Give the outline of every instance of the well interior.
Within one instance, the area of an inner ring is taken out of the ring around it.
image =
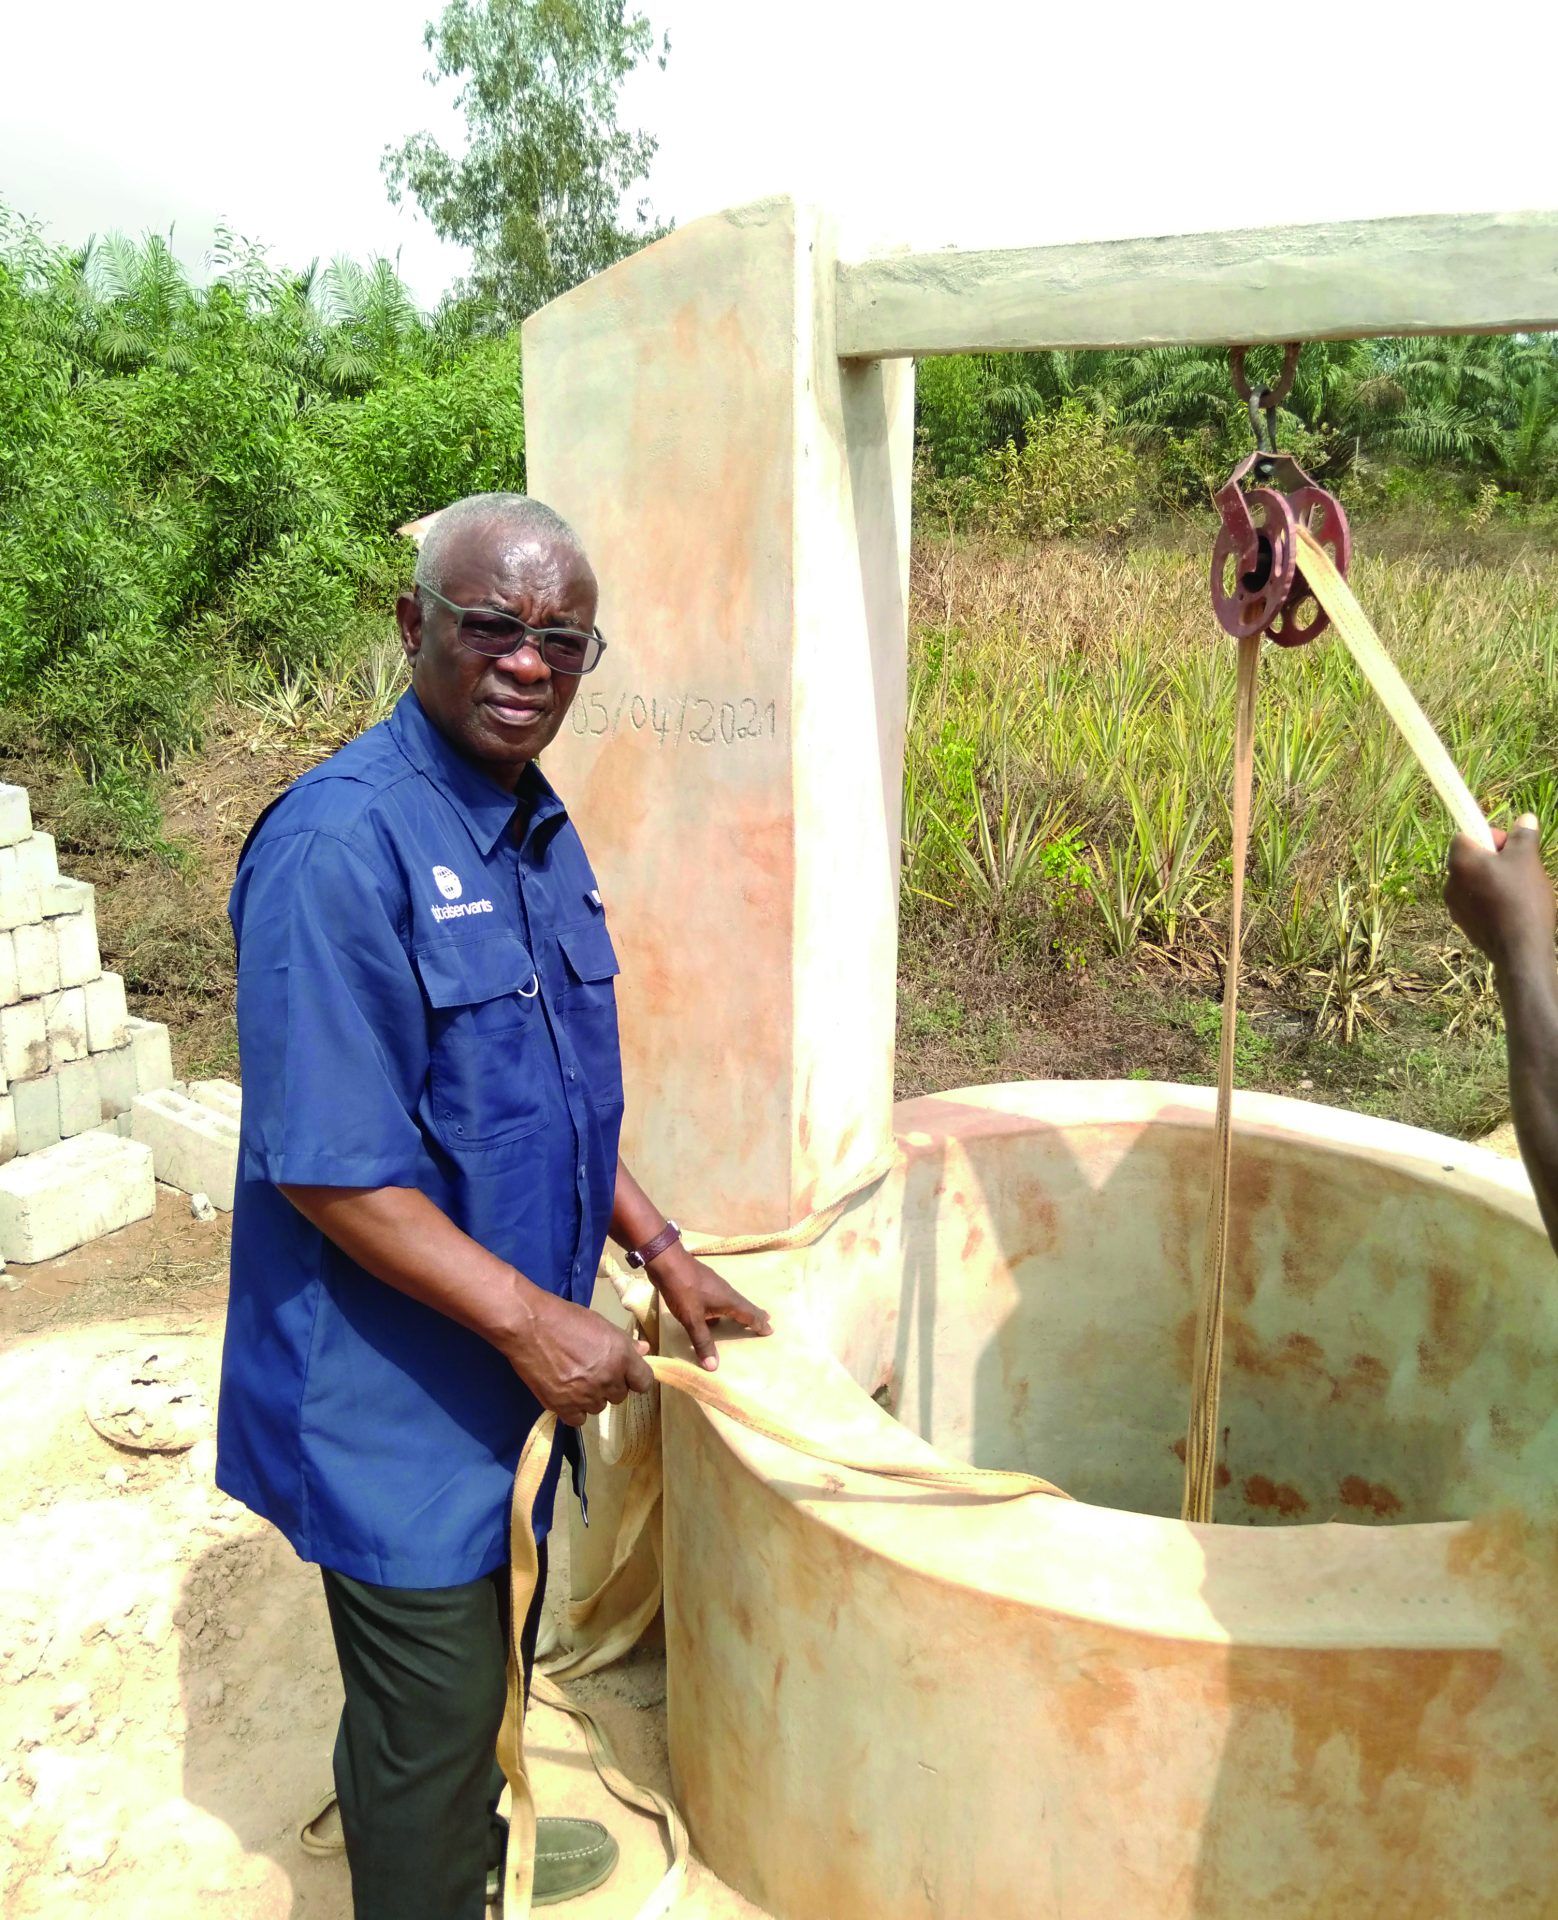
[[[899,1120],[936,1144],[914,1154],[905,1183],[816,1251],[804,1276],[805,1311],[860,1386],[901,1422],[950,1458],[1041,1473],[1085,1501],[1159,1515],[1178,1514],[1195,1296],[1200,1276],[1210,1149],[1207,1100],[1193,1093],[1111,1086],[987,1089],[908,1104]],[[1301,1104],[1246,1096],[1235,1164],[1222,1412],[1225,1432],[1219,1522],[1412,1522],[1459,1518],[1540,1495],[1558,1468],[1558,1300],[1524,1209],[1471,1194],[1443,1155],[1482,1163],[1488,1156],[1383,1123],[1352,1120],[1349,1132],[1400,1149],[1394,1160],[1323,1131],[1341,1120]]]

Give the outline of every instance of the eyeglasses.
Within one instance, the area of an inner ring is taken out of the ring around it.
[[[551,670],[568,675],[582,675],[595,669],[607,645],[597,629],[588,632],[562,627],[535,627],[515,617],[490,608],[460,607],[418,580],[414,588],[454,614],[456,637],[470,649],[489,659],[503,659],[529,643]]]

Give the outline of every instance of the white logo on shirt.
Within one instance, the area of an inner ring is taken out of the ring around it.
[[[460,898],[463,890],[461,879],[447,866],[435,865],[432,870],[433,877],[441,893],[446,900],[454,901]]]

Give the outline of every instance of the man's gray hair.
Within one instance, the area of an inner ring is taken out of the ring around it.
[[[570,525],[550,507],[532,497],[507,491],[469,495],[428,517],[421,539],[414,579],[416,584],[426,585],[439,594],[445,590],[448,553],[462,535],[477,528],[494,533],[505,548],[518,549],[541,543],[561,546],[583,556],[583,547]]]

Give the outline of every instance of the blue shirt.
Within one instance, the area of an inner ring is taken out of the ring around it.
[[[217,1484],[276,1525],[304,1558],[375,1584],[428,1588],[470,1581],[506,1562],[509,1499],[519,1450],[540,1406],[500,1353],[477,1335],[370,1276],[292,1208],[277,1184],[417,1188],[476,1240],[549,1292],[587,1304],[612,1213],[622,1092],[613,979],[618,969],[594,876],[561,802],[533,765],[515,798],[459,756],[407,693],[391,717],[305,775],[262,817],[243,850],[229,908],[238,950],[238,1027],[244,1099],[218,1426]],[[537,1502],[539,1532],[552,1501]]]

